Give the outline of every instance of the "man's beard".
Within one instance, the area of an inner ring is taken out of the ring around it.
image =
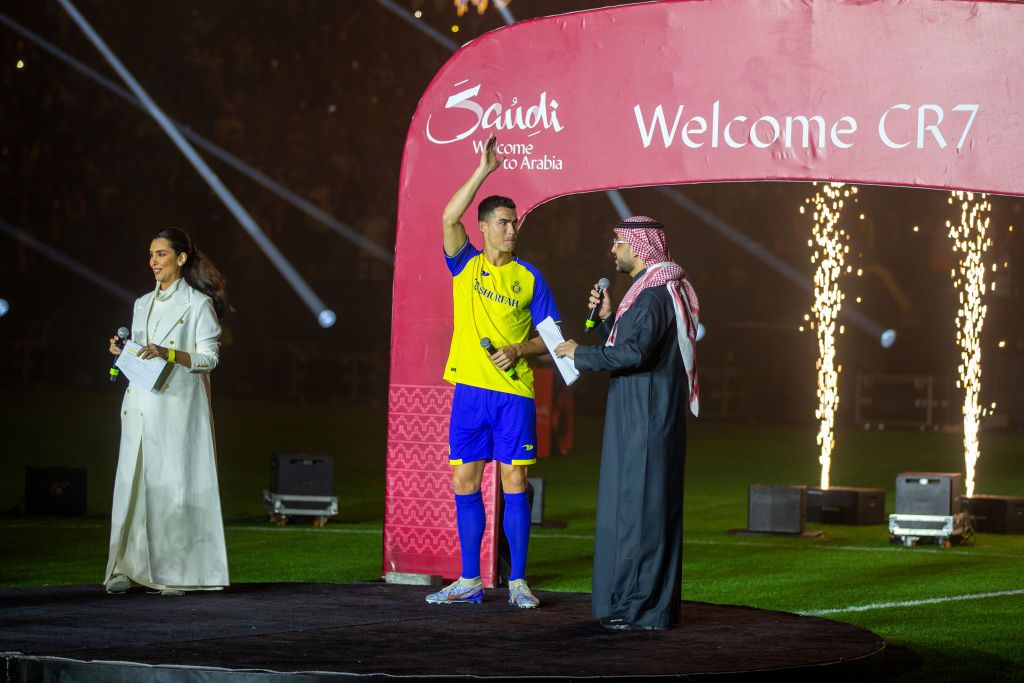
[[[631,272],[632,268],[632,263],[628,263],[624,260],[620,258],[616,257],[615,261],[616,263],[616,268],[617,272],[626,273]]]
[[[508,245],[504,240],[500,240],[493,246],[497,251],[501,253],[507,253],[509,254],[514,253],[515,241]]]

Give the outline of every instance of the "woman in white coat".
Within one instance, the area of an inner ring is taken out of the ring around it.
[[[150,245],[149,263],[156,280],[155,290],[135,301],[131,330],[132,340],[142,345],[141,358],[161,357],[173,365],[169,376],[160,391],[134,385],[127,387],[121,410],[122,431],[113,502],[109,555],[104,584],[108,593],[123,593],[133,586],[145,586],[167,595],[182,595],[185,591],[220,589],[229,583],[217,474],[209,376],[218,363],[221,328],[217,317],[228,310],[223,279],[215,267],[194,245],[187,233],[175,227],[160,232]],[[121,353],[112,338],[110,353]]]

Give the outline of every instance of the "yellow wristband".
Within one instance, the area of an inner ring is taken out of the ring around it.
[[[168,349],[168,357],[167,359],[169,363],[174,363],[175,361],[175,350],[173,349]]]

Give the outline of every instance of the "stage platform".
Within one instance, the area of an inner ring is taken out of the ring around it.
[[[745,607],[683,602],[683,626],[665,632],[614,632],[603,629],[591,618],[588,594],[537,592],[543,607],[535,610],[514,610],[505,603],[505,589],[488,590],[483,605],[427,605],[423,588],[368,583],[353,585],[301,584],[240,584],[223,591],[168,597],[138,592],[108,597],[98,585],[0,589],[0,646],[5,680],[146,681],[315,681],[355,675],[360,678],[429,677],[587,677],[694,676],[750,672],[797,674],[800,669],[825,677],[868,666],[884,648],[883,639],[859,627],[823,619]]]

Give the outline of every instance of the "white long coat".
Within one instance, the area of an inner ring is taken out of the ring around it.
[[[135,301],[131,330],[133,341],[189,352],[193,368],[175,364],[160,393],[131,384],[125,392],[121,414],[122,430],[112,509],[111,540],[105,583],[115,574],[125,574],[138,583],[156,588],[175,587],[208,588],[229,585],[227,562],[217,476],[209,374],[218,363],[221,328],[211,299],[182,280],[168,302],[161,302],[162,314],[152,337],[146,330],[156,290]]]

